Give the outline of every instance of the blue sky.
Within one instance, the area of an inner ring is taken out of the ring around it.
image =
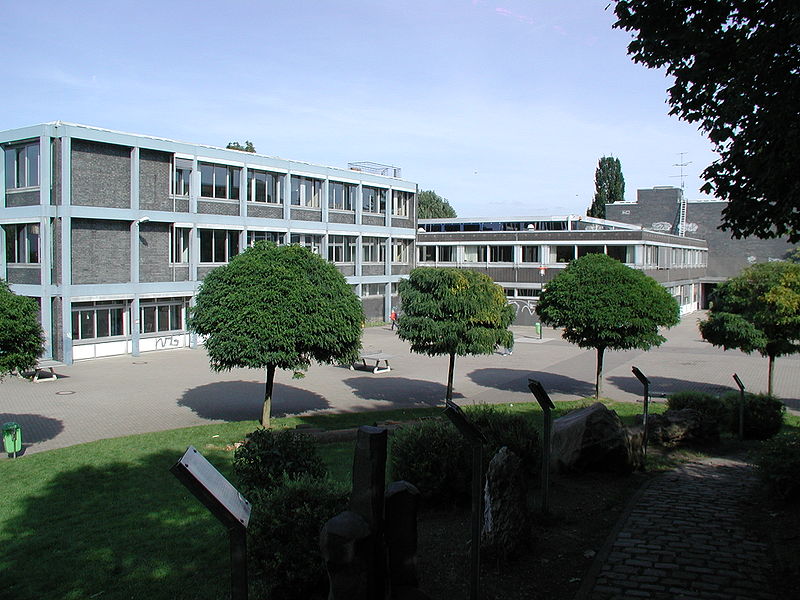
[[[0,0],[0,31],[4,40],[3,95],[0,130],[57,120],[219,146],[233,140],[252,140],[261,154],[342,167],[351,161],[372,161],[401,166],[404,177],[449,199],[460,216],[503,216],[584,213],[591,201],[598,158],[605,155],[620,157],[626,182],[626,199],[634,200],[637,188],[680,184],[678,163],[687,161],[685,187],[689,199],[700,198],[700,171],[716,158],[707,140],[691,125],[669,116],[666,91],[670,84],[664,73],[633,64],[625,51],[631,35],[611,28],[614,17],[607,0],[369,0],[171,1],[57,2]]]

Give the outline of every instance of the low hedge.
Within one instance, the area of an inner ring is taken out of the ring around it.
[[[795,502],[800,501],[800,434],[794,433],[783,433],[763,442],[756,456],[757,471],[771,493],[785,500]]]

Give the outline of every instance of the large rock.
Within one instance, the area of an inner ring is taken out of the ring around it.
[[[489,554],[504,558],[514,557],[519,550],[530,542],[530,530],[526,499],[526,489],[525,478],[520,458],[504,446],[495,455],[490,462],[486,473],[484,518],[481,545]]]
[[[648,442],[661,445],[668,448],[684,445],[706,445],[713,444],[719,441],[719,424],[714,419],[704,416],[692,409],[669,410],[662,414],[648,414]]]
[[[623,424],[617,414],[601,403],[595,403],[591,406],[573,411],[553,421],[551,453],[551,467],[557,471],[602,470],[627,473],[643,466],[643,459],[641,447]]]

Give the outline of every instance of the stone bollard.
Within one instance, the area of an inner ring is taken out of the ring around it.
[[[329,577],[329,600],[366,600],[368,586],[367,547],[370,534],[369,527],[362,517],[353,511],[345,511],[330,519],[324,526],[320,535],[320,547]]]
[[[529,543],[530,531],[530,521],[527,508],[525,480],[520,459],[504,445],[495,455],[490,462],[486,475],[485,494],[484,523],[481,542],[483,547],[494,556],[502,559],[515,556],[520,548]]]

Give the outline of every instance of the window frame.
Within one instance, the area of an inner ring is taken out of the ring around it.
[[[239,234],[240,236],[240,230],[214,229],[199,229],[198,234],[200,245],[200,249],[199,264],[205,265],[212,264],[227,264],[232,258],[240,253]],[[210,243],[211,261],[204,260],[208,255],[209,248],[203,248],[209,233],[211,236]],[[220,258],[220,254],[224,254],[224,260],[214,260]]]
[[[5,232],[5,251],[6,263],[11,264],[28,265],[41,264],[41,244],[40,223],[13,223],[2,226]],[[24,257],[24,261],[19,259]]]
[[[229,200],[238,201],[241,189],[241,167],[237,167],[206,162],[200,162],[197,167],[200,172],[200,198],[214,200]],[[210,168],[211,181],[207,181],[208,169]],[[210,190],[211,196],[205,193]]]
[[[41,177],[40,168],[40,145],[38,140],[19,144],[10,144],[4,148],[6,190],[10,191],[36,188],[40,186]],[[35,159],[35,164],[31,164],[32,159]]]
[[[129,333],[129,301],[114,301],[83,302],[75,303],[71,306],[71,333],[73,342],[96,342],[117,339],[124,339]],[[108,335],[98,335],[98,312],[108,312],[106,331]],[[91,316],[92,335],[83,335],[82,315]],[[116,319],[112,319],[112,311],[118,315]],[[119,328],[117,333],[113,332],[116,330],[115,324]]]
[[[300,175],[291,175],[290,191],[291,199],[291,205],[297,207],[315,209],[320,209],[323,190],[324,180]]]

